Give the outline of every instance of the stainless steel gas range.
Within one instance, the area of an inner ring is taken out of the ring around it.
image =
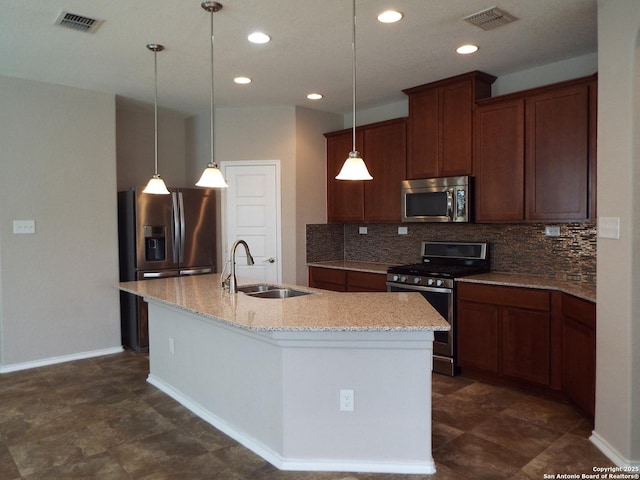
[[[487,242],[437,242],[423,241],[421,247],[422,262],[418,263],[391,267],[387,271],[387,290],[395,292],[402,291],[415,291],[421,293],[430,303],[451,325],[449,332],[435,332],[433,364],[433,372],[453,376],[457,374],[456,353],[455,278],[490,271],[489,248]]]

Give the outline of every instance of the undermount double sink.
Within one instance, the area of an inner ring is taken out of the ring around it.
[[[237,290],[250,296],[257,298],[273,298],[280,299],[301,296],[311,294],[307,292],[277,285],[262,283],[260,284],[255,284],[237,287]]]

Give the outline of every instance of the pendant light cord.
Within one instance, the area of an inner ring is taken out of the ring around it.
[[[352,26],[352,105],[352,118],[353,122],[352,131],[352,151],[356,153],[356,82],[356,17],[355,0],[352,1],[352,13],[353,17]]]
[[[157,48],[154,51],[154,132],[155,160],[155,176],[158,177],[158,103],[157,96],[158,98],[157,73]]]
[[[213,21],[214,13],[213,9],[210,14],[211,19],[211,50],[210,54],[211,74],[210,105],[210,116],[211,132],[210,137],[211,159],[210,163],[213,167],[216,165],[214,161],[214,19]]]

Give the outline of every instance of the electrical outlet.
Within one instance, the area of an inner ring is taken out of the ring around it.
[[[175,353],[175,343],[173,338],[169,338],[169,351],[171,355],[174,355]]]
[[[13,234],[35,234],[35,220],[13,220]]]
[[[346,389],[341,389],[340,392],[340,411],[354,411],[354,390]]]
[[[560,227],[558,226],[546,226],[545,229],[545,235],[548,236],[552,237],[556,237],[560,236]]]
[[[366,235],[368,232],[368,228],[366,226],[362,226],[360,227],[359,228],[359,234]]]
[[[408,233],[408,227],[406,226],[399,226],[398,229],[398,235],[407,235]]]

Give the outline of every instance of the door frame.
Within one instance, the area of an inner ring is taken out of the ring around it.
[[[226,169],[230,166],[241,166],[245,167],[260,166],[275,166],[276,211],[276,263],[277,283],[282,282],[282,238],[281,215],[281,175],[280,160],[274,159],[272,160],[253,160],[223,161],[219,162],[222,175],[226,178]],[[228,245],[227,238],[227,193],[226,189],[222,189],[221,198],[221,265],[220,270],[222,270],[226,264],[228,257],[228,252],[231,245]]]

